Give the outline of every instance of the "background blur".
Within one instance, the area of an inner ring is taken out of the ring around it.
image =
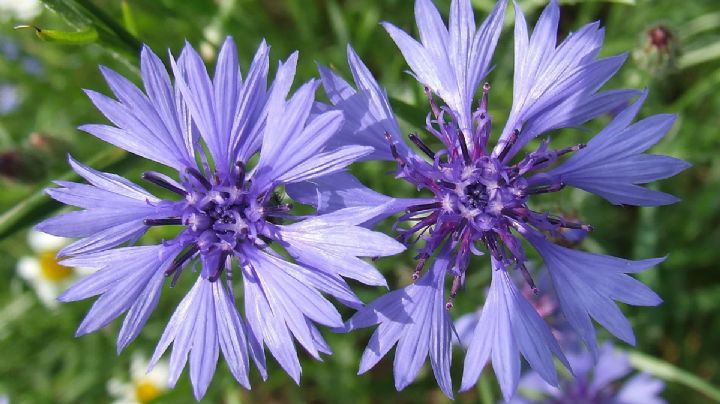
[[[351,42],[390,94],[407,131],[424,123],[425,100],[394,45],[378,23],[384,19],[415,33],[412,0],[263,0],[48,1],[67,18],[28,0],[0,0],[0,213],[0,280],[0,396],[7,394],[12,402],[109,402],[118,384],[132,383],[131,361],[134,354],[149,355],[187,285],[165,290],[158,308],[137,340],[119,357],[114,353],[118,321],[100,332],[75,340],[74,332],[92,301],[48,307],[36,292],[74,276],[52,265],[51,253],[28,243],[27,227],[56,207],[36,192],[67,172],[66,153],[97,168],[119,172],[133,180],[151,166],[74,129],[79,124],[105,121],[81,92],[82,87],[107,92],[96,65],[105,64],[138,82],[132,38],[113,36],[113,23],[106,21],[97,43],[84,44],[88,9],[112,19],[163,55],[166,48],[177,54],[187,38],[212,64],[217,46],[227,34],[236,39],[244,72],[260,40],[265,37],[272,47],[271,66],[295,49],[300,49],[299,82],[315,76],[315,62],[333,66],[348,78],[344,47]],[[684,199],[679,205],[657,208],[618,207],[578,191],[563,191],[561,199],[546,198],[540,208],[575,216],[597,228],[580,248],[635,259],[669,255],[667,262],[639,276],[666,300],[661,307],[626,310],[637,334],[637,351],[657,359],[637,360],[635,364],[667,380],[664,397],[671,402],[709,402],[720,381],[720,321],[716,321],[720,307],[720,130],[720,1],[635,0],[596,1],[562,0],[561,37],[590,21],[600,20],[607,29],[604,55],[628,51],[631,57],[608,87],[650,88],[650,95],[640,116],[670,111],[680,115],[674,129],[653,151],[686,159],[694,166],[674,178],[653,186]],[[391,355],[367,375],[356,376],[359,357],[370,335],[369,330],[348,335],[325,334],[336,353],[320,364],[301,354],[304,373],[298,388],[271,359],[269,381],[264,384],[253,370],[253,391],[245,391],[235,384],[222,360],[204,402],[446,402],[427,366],[414,384],[398,395],[393,388]],[[512,11],[508,11],[492,74],[491,111],[499,127],[512,100]],[[490,268],[479,259],[453,310],[453,316],[469,312],[482,303]],[[354,170],[373,189],[398,196],[411,195],[412,189],[384,174],[391,166],[370,162]],[[409,253],[377,262],[393,287],[409,283],[413,255]],[[493,402],[499,398],[494,376],[486,369],[484,383],[490,390],[465,392],[457,397],[457,402]],[[162,392],[154,402],[193,402],[189,381],[185,374],[174,391]],[[12,30],[17,24],[33,24],[43,29],[79,32],[62,38],[65,43],[40,40],[32,29]],[[23,257],[34,257],[41,270],[35,278],[19,274],[16,263]],[[556,135],[560,143],[575,143],[586,138],[603,123],[590,124],[588,132],[574,131]],[[530,23],[534,23],[544,0],[520,0]],[[483,17],[492,6],[493,0],[475,0],[476,14]],[[383,291],[357,287],[366,302]],[[452,374],[459,381],[463,356],[457,353]],[[446,16],[450,0],[435,0]],[[149,233],[147,242],[160,240],[162,232]]]

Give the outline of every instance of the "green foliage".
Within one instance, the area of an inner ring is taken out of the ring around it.
[[[181,281],[177,288],[164,290],[158,309],[139,338],[121,356],[115,356],[114,339],[120,325],[116,322],[101,332],[75,339],[72,335],[91,302],[68,304],[51,311],[40,304],[32,289],[16,275],[15,263],[22,256],[31,254],[24,231],[40,218],[54,213],[60,207],[41,193],[51,179],[71,179],[65,159],[66,152],[97,168],[117,172],[137,181],[141,171],[156,166],[126,154],[74,129],[78,124],[104,121],[80,90],[86,88],[107,91],[96,66],[103,63],[137,81],[137,55],[142,41],[162,55],[167,48],[176,54],[187,38],[210,62],[225,35],[234,35],[245,68],[261,38],[268,39],[274,60],[300,49],[299,80],[315,76],[315,62],[331,66],[347,76],[346,43],[351,43],[387,89],[406,131],[422,131],[426,107],[422,90],[411,77],[397,49],[378,24],[386,19],[405,29],[414,30],[411,0],[240,0],[192,1],[174,0],[43,0],[48,9],[30,21],[1,19],[0,42],[14,44],[16,53],[0,53],[0,85],[10,84],[16,87],[19,105],[0,117],[0,240],[0,277],[6,281],[0,284],[0,394],[7,393],[13,402],[108,402],[106,383],[112,376],[127,380],[131,352],[150,354],[166,322],[188,286]],[[678,1],[672,0],[563,0],[562,36],[588,21],[601,19],[606,27],[606,54],[629,51],[632,56],[609,87],[649,87],[650,96],[641,114],[672,112],[680,116],[673,130],[654,150],[689,160],[694,168],[656,186],[683,198],[682,204],[658,208],[617,207],[581,192],[564,192],[562,198],[546,198],[543,207],[579,216],[597,229],[582,248],[636,259],[669,254],[667,262],[641,276],[666,300],[661,307],[627,309],[637,334],[639,352],[632,354],[633,365],[667,380],[666,398],[671,402],[707,402],[718,399],[720,322],[714,321],[720,309],[720,201],[720,142],[718,112],[720,108],[720,18],[716,0]],[[221,362],[207,397],[207,402],[446,402],[426,367],[416,382],[399,395],[393,390],[391,357],[364,376],[355,376],[360,356],[370,332],[347,335],[325,334],[335,353],[320,364],[301,354],[304,373],[299,388],[271,361],[269,382],[252,373],[253,391],[239,389]],[[512,23],[510,11],[491,75],[491,113],[500,127],[512,98]],[[412,195],[412,187],[383,174],[393,166],[383,163],[367,163],[354,168],[361,180],[379,191],[398,196]],[[458,297],[453,315],[468,312],[481,304],[489,273],[486,261],[477,259],[465,291]],[[392,287],[409,283],[412,253],[377,261]],[[457,401],[491,403],[499,397],[493,374],[485,372],[476,390],[458,396]],[[177,388],[155,402],[192,402],[190,384],[184,375]],[[601,127],[595,123],[585,131],[565,131],[554,136],[560,143],[576,143]],[[647,29],[662,26],[672,34],[665,48],[651,42]],[[22,24],[40,27],[46,41],[12,27]],[[520,1],[527,13],[536,15],[545,0]],[[366,302],[384,291],[358,287],[359,294]],[[463,356],[457,354],[453,369],[454,380],[460,380]],[[485,13],[495,2],[491,0],[475,0],[476,10]],[[152,231],[146,242],[159,241],[165,234]],[[450,0],[437,0],[441,10],[448,11]]]

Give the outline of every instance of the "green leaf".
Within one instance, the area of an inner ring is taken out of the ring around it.
[[[87,27],[79,31],[66,31],[42,29],[40,27],[28,25],[19,25],[14,27],[15,30],[29,28],[34,29],[37,36],[43,40],[65,44],[74,45],[82,45],[92,43],[98,41],[98,33],[93,27]]]
[[[43,218],[50,216],[64,206],[48,197],[45,193],[45,189],[52,184],[46,184],[0,216],[0,242],[18,231],[33,225]],[[130,166],[139,159],[123,150],[112,147],[95,155],[87,164],[101,170],[115,171]],[[73,170],[69,170],[56,179],[68,181],[78,180],[79,176]]]
[[[682,384],[699,392],[716,401],[720,402],[720,389],[704,380],[668,362],[636,351],[628,351],[631,364],[637,369],[646,372],[664,380]]]
[[[406,102],[394,97],[390,97],[390,101],[393,109],[397,116],[399,117],[409,124],[416,126],[419,125],[424,126],[427,114],[425,110],[415,105],[411,105]]]
[[[716,59],[720,59],[720,42],[714,42],[702,47],[688,52],[681,56],[678,62],[678,67],[681,69],[685,69],[704,63],[712,61]]]
[[[123,25],[110,16],[104,11],[88,0],[41,0],[46,6],[60,15],[72,26],[78,29],[83,29],[89,26],[93,27],[97,32],[100,44],[125,53],[137,59],[142,43],[124,28]]]
[[[712,31],[720,28],[720,12],[716,12],[712,13],[706,13],[678,27],[678,34],[684,43],[691,37],[708,31]]]
[[[138,31],[137,26],[131,9],[129,3],[125,0],[121,1],[121,8],[123,20],[123,24],[126,30],[133,35],[137,37]]]

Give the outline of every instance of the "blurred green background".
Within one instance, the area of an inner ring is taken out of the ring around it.
[[[66,17],[25,0],[0,1],[0,213],[0,255],[0,396],[7,393],[12,403],[75,403],[112,401],[106,385],[111,378],[130,381],[129,366],[133,352],[149,355],[188,283],[166,291],[144,331],[126,352],[116,357],[114,345],[119,321],[100,332],[77,339],[72,335],[92,301],[69,304],[53,309],[41,304],[31,284],[17,276],[16,263],[23,256],[38,255],[27,246],[27,227],[55,207],[36,192],[67,172],[66,154],[138,181],[140,172],[155,166],[124,154],[75,129],[78,124],[104,121],[80,89],[107,91],[96,65],[106,64],[138,82],[133,38],[118,36],[113,20],[163,55],[166,48],[177,54],[187,38],[212,65],[217,47],[226,34],[236,39],[244,72],[261,38],[269,40],[273,66],[295,49],[300,49],[298,83],[316,76],[315,62],[332,66],[348,77],[345,44],[352,44],[390,94],[407,130],[422,128],[425,100],[393,43],[377,23],[385,19],[414,32],[412,0],[237,0],[193,1],[47,0]],[[639,276],[666,300],[657,308],[625,308],[637,334],[637,350],[658,359],[642,367],[668,380],[663,396],[671,402],[709,402],[720,377],[720,321],[716,321],[720,306],[720,139],[720,3],[716,0],[638,0],[596,1],[562,0],[561,37],[590,21],[600,20],[607,29],[604,55],[628,51],[631,57],[608,87],[650,88],[650,95],[640,115],[670,112],[680,115],[675,127],[653,151],[686,159],[694,166],[675,178],[653,185],[684,200],[677,205],[658,208],[618,207],[578,191],[564,191],[561,198],[546,198],[540,208],[575,216],[597,228],[581,248],[635,259],[669,255],[667,262]],[[319,363],[302,354],[303,376],[298,388],[271,359],[269,381],[263,383],[253,370],[253,391],[245,391],[236,385],[222,360],[204,402],[446,402],[427,367],[403,393],[394,392],[391,356],[366,375],[355,376],[360,356],[371,331],[349,335],[325,334],[336,354]],[[491,112],[501,126],[512,97],[512,11],[508,11],[492,74]],[[17,24],[33,24],[43,29],[82,32],[100,14],[108,18],[98,26],[99,42],[73,45],[38,39],[32,29],[12,30]],[[466,313],[481,304],[489,275],[486,261],[474,261],[466,290],[459,295],[453,316]],[[393,166],[368,162],[353,169],[364,182],[379,191],[398,196],[410,196],[413,190],[383,173]],[[411,253],[377,261],[392,286],[408,284],[413,262]],[[484,383],[489,388],[460,394],[457,402],[495,401],[499,398],[493,375],[486,369]],[[175,390],[161,394],[154,402],[194,402],[186,374]],[[601,127],[602,119],[584,132],[578,130],[556,135],[560,143],[577,143]],[[520,1],[530,21],[535,21],[544,0]],[[383,291],[354,285],[366,302]],[[494,1],[474,0],[477,15],[484,16]],[[462,369],[462,355],[457,352],[452,374],[457,383]],[[435,0],[446,16],[450,0]],[[151,231],[146,242],[158,241],[164,234]]]

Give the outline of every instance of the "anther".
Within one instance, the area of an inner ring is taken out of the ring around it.
[[[284,214],[288,213],[292,210],[293,206],[292,204],[282,204],[280,205],[264,209],[264,213],[268,215],[280,214]]]
[[[461,276],[454,276],[450,292],[450,298],[453,299],[455,298],[459,289],[461,285]]]
[[[212,189],[212,184],[196,169],[191,167],[187,167],[185,171],[192,176],[204,187],[208,190]]]
[[[521,132],[517,129],[514,129],[509,138],[503,145],[502,149],[498,155],[497,159],[501,161],[505,158],[512,148],[518,139]]]
[[[517,260],[516,259],[517,268],[521,273],[524,279],[530,287],[535,295],[539,295],[539,291],[535,284],[533,279],[528,270],[524,265],[523,263]]]
[[[572,229],[582,230],[590,233],[593,229],[591,225],[573,222],[566,221],[566,220],[560,217],[548,216],[547,221],[552,224],[563,228]]]
[[[585,148],[587,145],[582,143],[577,145],[561,149],[554,152],[554,156],[552,157],[545,156],[536,160],[532,163],[532,169],[537,169],[541,165],[547,163],[548,161],[555,160],[559,157],[569,153],[576,152]]]
[[[246,170],[245,164],[241,161],[237,161],[235,165],[237,170],[236,175],[236,184],[235,184],[238,188],[242,188],[243,185],[245,180]]]
[[[223,251],[220,255],[220,256],[217,267],[214,272],[208,279],[209,282],[214,282],[218,280],[222,273],[224,268],[225,268],[227,257],[230,255],[229,252]]]
[[[426,86],[424,89],[426,95],[428,99],[429,103],[430,106],[434,116],[438,119],[440,118],[441,112],[437,105],[434,101],[433,96],[433,94],[430,88]]]
[[[434,160],[435,158],[435,154],[417,135],[412,133],[409,135],[409,139],[422,151],[429,157]]]
[[[145,219],[143,220],[143,224],[147,226],[154,226],[175,225],[179,225],[183,224],[181,218],[165,218],[161,219]]]
[[[395,145],[389,132],[385,132],[385,139],[389,142],[391,154],[396,161],[399,166],[405,166],[405,162],[404,160],[399,154]]]
[[[162,174],[153,171],[149,171],[142,174],[142,179],[158,186],[166,189],[182,196],[186,196],[188,192],[184,190],[166,180]]]
[[[417,264],[413,273],[412,276],[413,281],[415,281],[419,279],[423,268],[428,258],[428,254],[422,253],[424,254],[419,255]]]
[[[471,161],[466,141],[464,133],[461,130],[458,134],[458,138],[461,150],[461,151],[465,165],[470,165]]]
[[[479,109],[484,110],[482,111],[487,111],[488,104],[489,98],[488,94],[491,88],[490,84],[487,81],[483,86],[483,90],[482,88],[483,93],[479,107]],[[482,119],[484,119],[484,116],[481,116]]]
[[[409,213],[423,211],[440,208],[443,204],[440,202],[435,202],[433,203],[423,204],[410,206],[405,210]]]
[[[175,273],[175,275],[171,283],[171,287],[174,287],[184,264],[194,256],[199,250],[198,244],[193,244],[186,251],[177,257],[173,261],[169,268],[165,272],[165,277]]]
[[[575,152],[576,152],[583,149],[588,146],[587,145],[587,144],[582,143],[574,146],[568,147],[557,151],[557,156],[561,156],[568,153]]]
[[[562,190],[566,185],[565,183],[561,182],[554,184],[544,187],[536,188],[525,191],[527,195],[533,195],[547,193],[556,192]]]

